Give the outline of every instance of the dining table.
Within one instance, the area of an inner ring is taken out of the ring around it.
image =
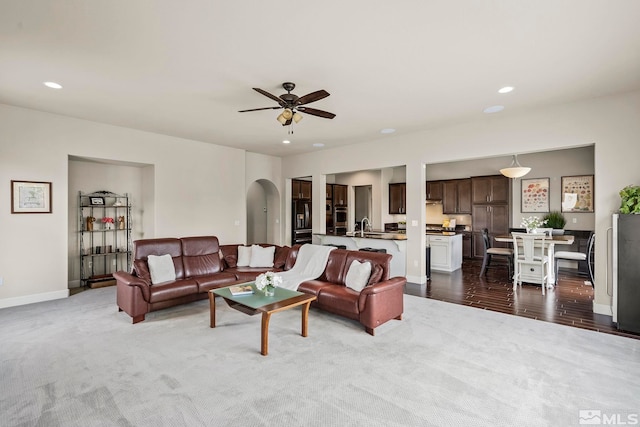
[[[555,245],[571,245],[574,241],[574,235],[553,235],[546,238],[544,242],[544,252],[548,257],[547,270],[548,268],[547,277],[547,288],[553,288],[556,282],[555,277],[555,258],[554,260]],[[513,243],[513,236],[509,235],[498,235],[494,237],[495,242],[509,243]]]

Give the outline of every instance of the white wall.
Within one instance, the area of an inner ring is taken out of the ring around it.
[[[374,169],[402,165],[407,165],[407,181],[420,175],[417,171],[422,165],[454,161],[587,146],[595,143],[595,228],[597,235],[603,238],[596,238],[596,283],[595,310],[604,313],[612,300],[607,291],[607,281],[604,273],[607,256],[606,231],[611,225],[611,213],[619,208],[618,190],[631,183],[640,183],[640,170],[637,166],[640,149],[637,138],[640,134],[640,91],[627,94],[607,97],[519,113],[506,112],[484,116],[476,121],[409,135],[388,136],[371,142],[288,157],[283,160],[283,177],[289,177]],[[411,191],[407,188],[408,278],[419,281],[424,277],[423,243],[425,206],[424,191]],[[413,220],[417,221],[417,227],[411,226]]]
[[[4,244],[0,246],[0,275],[5,281],[0,288],[0,307],[67,296],[69,236],[69,216],[77,214],[69,211],[69,156],[103,159],[153,165],[153,170],[144,170],[142,186],[153,189],[154,194],[150,201],[144,194],[143,228],[154,230],[154,234],[144,237],[184,236],[210,234],[217,235],[222,243],[244,242],[246,233],[245,152],[237,149],[107,125],[0,104],[0,184],[0,221],[0,235]],[[52,214],[10,214],[10,184],[11,179],[52,182]],[[266,174],[268,160],[262,160],[256,174]]]

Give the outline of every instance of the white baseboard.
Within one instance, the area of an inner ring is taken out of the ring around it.
[[[407,282],[419,284],[423,284],[427,283],[427,279],[426,276],[406,276],[407,280]]]
[[[24,305],[29,304],[46,301],[60,299],[69,297],[69,292],[67,288],[66,290],[63,290],[50,292],[19,297],[8,298],[4,299],[0,299],[0,309],[5,308]]]
[[[594,313],[604,315],[611,316],[613,315],[611,306],[606,304],[597,304],[593,301],[593,311]]]

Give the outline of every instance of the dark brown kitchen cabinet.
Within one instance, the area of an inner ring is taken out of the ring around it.
[[[426,181],[426,200],[443,200],[443,181]]]
[[[333,200],[334,206],[347,206],[347,191],[348,185],[333,184]]]
[[[472,190],[472,204],[509,204],[509,180],[507,177],[500,175],[492,175],[494,176],[471,177]]]
[[[406,183],[394,183],[389,185],[389,214],[406,214]]]
[[[498,235],[507,235],[509,226],[509,205],[505,204],[501,205],[486,205],[473,205],[472,216],[473,244],[473,256],[476,258],[482,258],[484,254],[484,245],[482,237],[482,230],[486,227],[489,231],[489,236],[493,247],[508,247],[508,243],[503,243],[495,242],[494,237]]]
[[[326,184],[326,199],[333,199],[333,184]]]
[[[471,200],[471,179],[461,179],[457,180],[443,181],[443,214],[470,214],[472,209]]]
[[[295,200],[303,199],[312,200],[312,181],[299,180],[295,179],[292,182],[292,198]]]

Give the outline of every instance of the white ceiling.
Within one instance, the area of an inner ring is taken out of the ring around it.
[[[0,102],[64,115],[281,156],[316,150],[311,144],[321,141],[326,148],[384,138],[381,128],[396,128],[399,135],[481,118],[485,108],[499,103],[506,107],[500,116],[521,112],[526,109],[640,89],[640,0],[419,0],[229,1],[203,0],[1,0],[0,5]],[[237,110],[272,106],[276,103],[252,90],[254,86],[280,96],[284,91],[280,85],[287,80],[297,83],[294,93],[300,96],[324,88],[331,96],[308,106],[337,114],[333,120],[306,115],[291,135],[276,120],[277,110],[241,113]],[[44,87],[43,81],[57,81],[65,87],[60,91]],[[513,93],[502,95],[496,92],[504,85],[516,86]],[[292,145],[282,145],[282,139],[291,139]]]

